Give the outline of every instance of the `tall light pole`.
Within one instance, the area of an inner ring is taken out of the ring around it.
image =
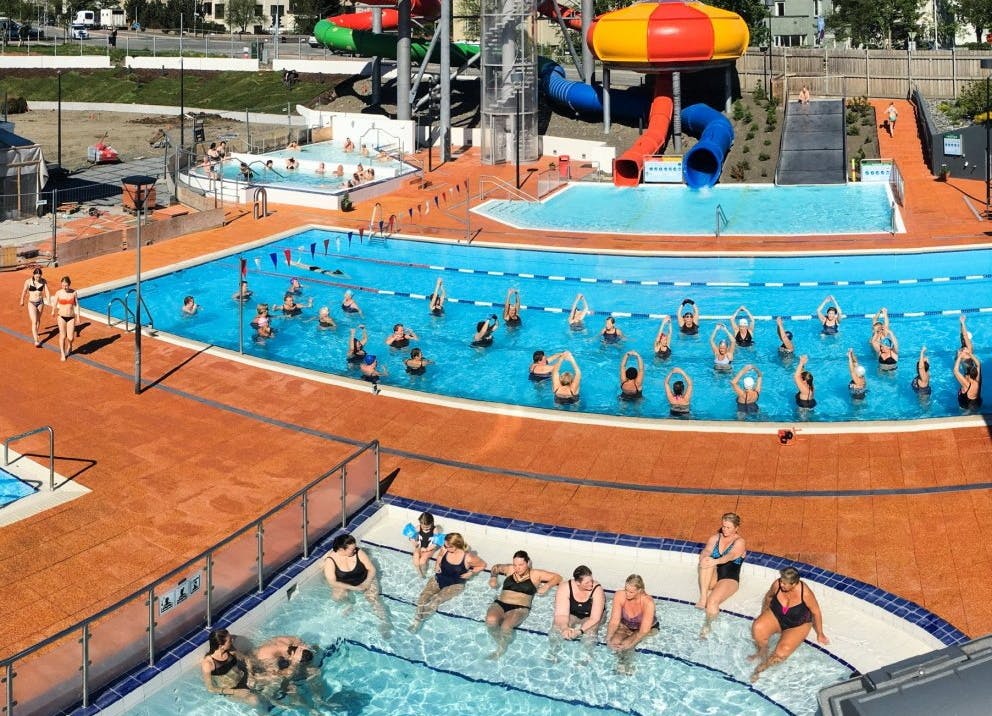
[[[769,68],[768,77],[767,92],[769,101],[773,99],[772,82],[773,84],[773,56],[772,52],[773,46],[772,21],[772,15],[775,5],[775,0],[764,0],[768,11],[768,62]]]
[[[57,161],[60,171],[62,167],[62,125],[61,116],[62,94],[62,71],[58,69],[57,74],[58,100],[57,103]]]
[[[134,394],[141,394],[142,385],[141,376],[141,319],[142,302],[141,293],[141,236],[143,216],[143,211],[148,195],[157,181],[156,177],[145,175],[130,175],[122,178],[123,190],[128,193],[134,206],[137,218],[136,239],[135,305],[134,354]]]
[[[990,154],[990,132],[992,132],[989,119],[990,105],[990,77],[991,75],[987,74],[985,80],[985,117],[984,121],[986,138],[985,147],[985,172],[986,194],[986,202],[985,215],[988,220],[992,215],[992,177],[990,177],[990,168],[992,168],[992,154]],[[992,58],[987,58],[980,61],[981,68],[987,70],[992,70]]]

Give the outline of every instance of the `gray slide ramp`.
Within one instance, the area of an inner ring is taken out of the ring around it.
[[[843,99],[812,100],[804,106],[797,101],[789,101],[784,123],[781,150],[777,172],[777,183],[781,185],[822,184],[842,184],[846,182],[845,131],[845,113]]]

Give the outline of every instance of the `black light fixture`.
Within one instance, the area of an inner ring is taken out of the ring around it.
[[[987,74],[985,80],[985,117],[984,121],[986,138],[985,145],[985,167],[986,201],[985,213],[986,219],[992,218],[992,177],[990,177],[990,168],[992,168],[992,154],[990,154],[990,123],[989,113],[990,111],[990,77],[991,75]],[[980,60],[980,65],[983,70],[992,70],[992,58],[989,58]]]
[[[134,391],[136,395],[141,393],[141,312],[142,308],[141,285],[141,239],[143,212],[149,195],[157,181],[156,177],[145,175],[131,175],[122,178],[123,191],[127,193],[134,207],[137,218],[136,241],[135,303],[134,356]]]

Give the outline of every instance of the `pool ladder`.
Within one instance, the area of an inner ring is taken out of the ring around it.
[[[55,490],[54,467],[54,446],[55,434],[54,429],[50,426],[46,425],[8,438],[3,442],[3,466],[6,467],[10,465],[9,454],[9,447],[11,443],[44,431],[48,431],[49,453],[49,483],[48,487],[49,491]]]
[[[715,210],[715,237],[720,238],[723,229],[730,223],[722,207],[722,205],[718,204]]]
[[[124,323],[125,331],[132,331],[132,323],[136,324],[136,312],[132,310],[130,301],[132,296],[137,294],[136,289],[133,288],[128,291],[123,299],[118,297],[113,298],[108,304],[106,316],[108,326],[112,327],[119,324]],[[143,324],[154,332],[155,330],[153,317],[144,299],[145,298],[141,298],[141,305],[142,315],[148,318]],[[111,313],[113,306],[118,303],[122,306],[124,313],[124,320],[117,320],[112,317]]]

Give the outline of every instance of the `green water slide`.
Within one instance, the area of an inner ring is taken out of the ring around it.
[[[386,34],[375,34],[369,31],[355,30],[338,26],[325,19],[318,21],[314,29],[314,36],[317,40],[333,50],[357,54],[366,57],[376,56],[395,59],[397,40],[396,35]],[[479,53],[479,45],[464,43],[450,43],[451,62],[453,66],[462,66],[472,57]],[[412,40],[411,45],[411,59],[415,62],[421,62],[427,53],[429,41]],[[429,61],[440,62],[440,48],[436,46]]]

